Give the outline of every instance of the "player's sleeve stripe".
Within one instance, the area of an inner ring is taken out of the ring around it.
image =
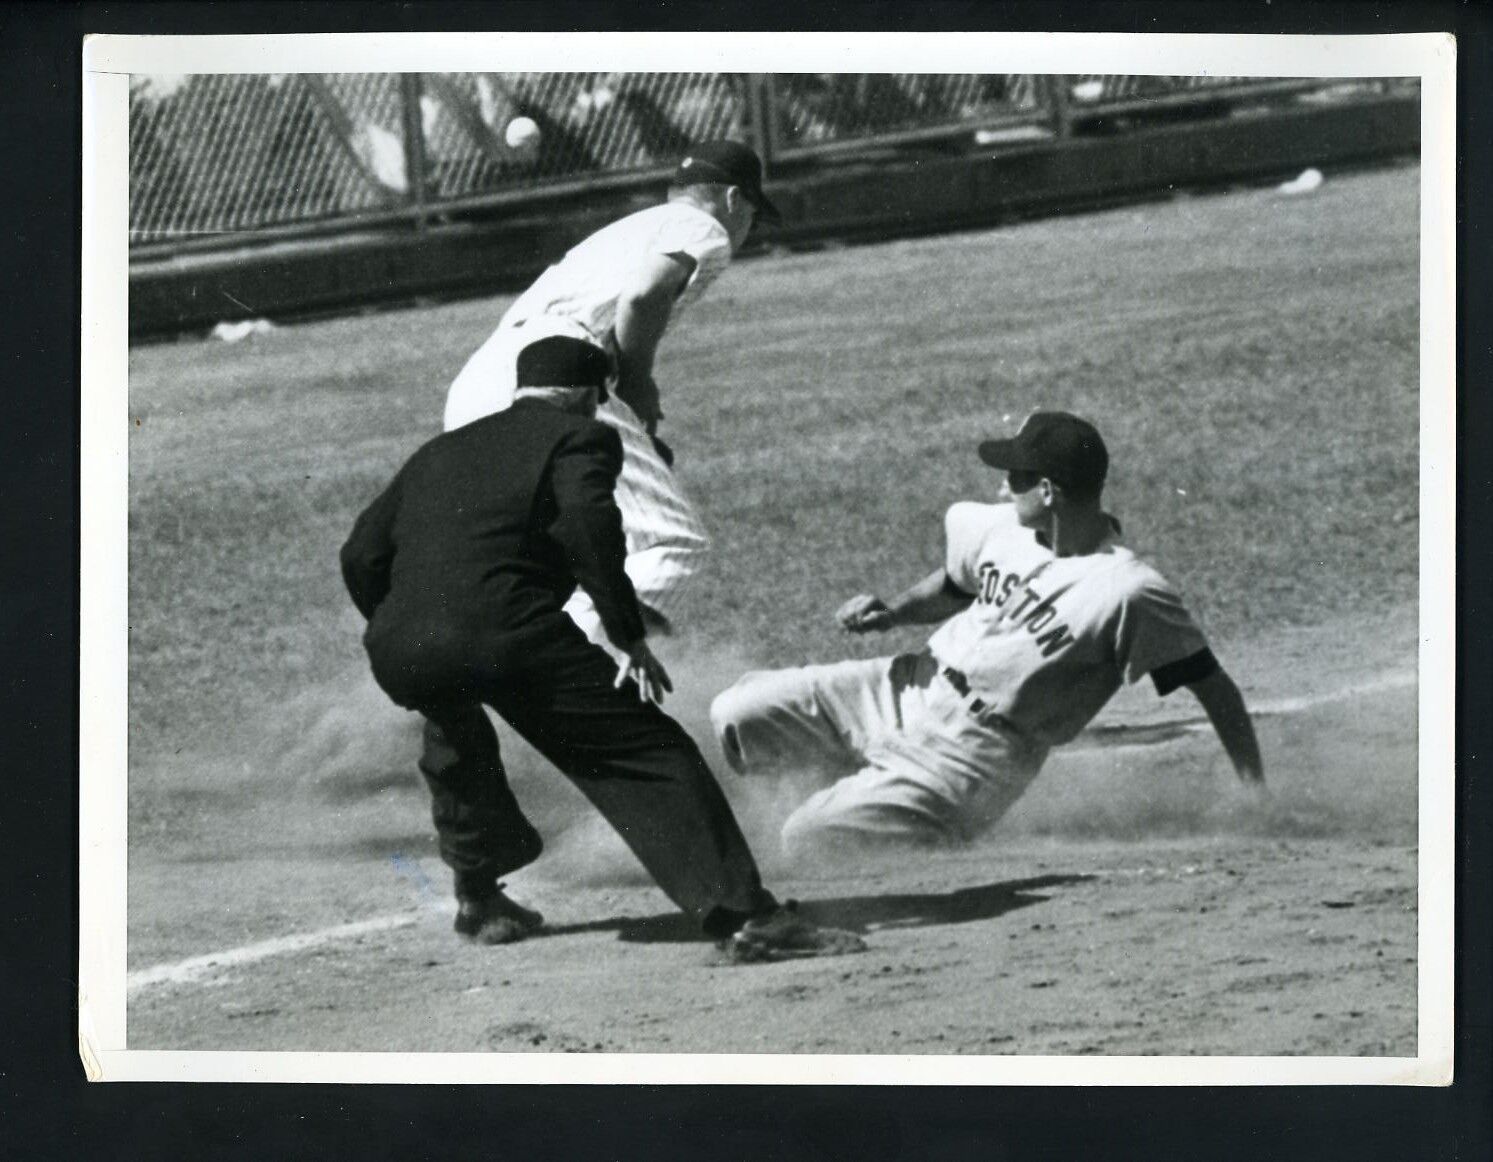
[[[676,291],[676,298],[683,294],[690,284],[694,277],[698,267],[698,263],[694,256],[684,251],[670,251],[665,256],[683,265],[686,271],[685,277]]]
[[[1206,647],[1186,657],[1151,670],[1150,676],[1159,695],[1164,697],[1179,688],[1207,678],[1219,670],[1220,666],[1212,650]]]
[[[975,595],[961,588],[945,570],[943,582],[943,592],[947,595],[952,597],[969,598]]]

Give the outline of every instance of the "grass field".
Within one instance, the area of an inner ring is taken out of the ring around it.
[[[1176,582],[1250,698],[1283,699],[1413,670],[1417,567],[1417,169],[1334,176],[1311,198],[1244,190],[988,231],[743,261],[670,332],[659,361],[668,436],[715,538],[715,554],[677,619],[689,631],[667,645],[681,719],[698,731],[710,696],[746,668],[885,651],[918,642],[915,631],[871,641],[842,639],[829,614],[852,591],[900,588],[939,560],[942,511],[957,498],[991,496],[999,480],[975,459],[973,445],[1041,406],[1070,408],[1095,420],[1113,452],[1109,507],[1123,518],[1128,540]],[[190,341],[133,350],[130,368],[130,966],[136,968],[409,904],[415,867],[445,892],[414,773],[412,723],[372,689],[335,557],[354,516],[412,449],[437,432],[446,383],[494,324],[507,300],[484,300],[297,325],[237,346]],[[1348,715],[1319,711],[1262,727],[1279,804],[1262,817],[1219,803],[1217,748],[1205,735],[1058,764],[1002,827],[1012,841],[980,864],[950,863],[951,875],[1046,866],[1210,862],[1222,845],[1245,866],[1285,844],[1325,883],[1343,878],[1342,850],[1377,850],[1399,974],[1383,981],[1382,1027],[1342,1034],[1352,1052],[1402,1051],[1414,1028],[1413,912],[1414,886],[1414,714],[1408,695],[1385,692]],[[561,781],[521,762],[516,773],[562,840],[544,873],[602,908],[616,891],[644,910],[663,901],[579,812]],[[1225,1030],[1183,1042],[1127,1039],[1122,1022],[1089,1041],[1025,1032],[948,1051],[1329,1051],[1282,1019],[1278,1050]],[[300,1013],[297,1036],[147,997],[131,1009],[130,1038],[165,1046],[228,1038],[282,1048],[319,1026]],[[1108,719],[1134,721],[1196,710],[1127,691]],[[731,787],[766,838],[781,798]],[[841,881],[808,877],[805,896],[843,896]],[[400,1002],[371,982],[365,1015]],[[604,1043],[605,1049],[657,1044],[641,1033]],[[863,881],[905,890],[893,868]],[[1100,907],[1089,889],[1074,916]]]

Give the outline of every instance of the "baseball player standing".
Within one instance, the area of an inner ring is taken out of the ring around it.
[[[750,149],[733,141],[699,143],[678,165],[666,203],[623,217],[580,242],[514,302],[489,338],[468,361],[450,387],[443,421],[447,432],[509,406],[514,396],[514,361],[518,350],[537,339],[557,335],[588,341],[606,352],[613,366],[612,395],[599,409],[596,417],[620,434],[624,465],[615,491],[627,541],[627,571],[650,625],[665,629],[683,584],[696,572],[708,542],[704,529],[672,470],[672,453],[655,435],[663,414],[652,370],[658,345],[672,318],[713,283],[745,240],[756,218],[778,220],[778,212],[761,190],[761,161]],[[606,644],[599,617],[583,593],[566,610],[596,643]]]
[[[368,620],[364,641],[377,683],[397,703],[427,718],[420,768],[430,788],[441,856],[455,873],[458,933],[484,943],[508,943],[538,930],[543,918],[507,897],[498,879],[538,858],[544,845],[508,785],[486,703],[577,785],[620,834],[667,895],[742,960],[856,950],[861,942],[851,934],[819,928],[768,894],[732,811],[698,749],[682,728],[655,704],[671,686],[667,672],[653,655],[626,571],[621,516],[611,497],[623,456],[617,432],[593,419],[609,368],[603,351],[586,342],[555,336],[528,346],[516,358],[517,400],[512,408],[424,444],[361,515],[341,552],[342,573],[354,602]],[[589,593],[621,664],[617,666],[562,613],[577,583]]]
[[[862,594],[842,605],[836,617],[850,633],[880,632],[900,625],[942,623],[919,653],[746,675],[714,700],[710,717],[729,763],[740,772],[819,769],[828,782],[786,820],[783,840],[791,846],[861,846],[883,842],[940,843],[972,839],[1006,812],[1036,776],[1050,749],[1077,736],[1123,683],[1149,675],[1161,696],[1185,685],[1202,704],[1241,781],[1263,787],[1263,768],[1253,727],[1239,690],[1217,661],[1171,585],[1119,541],[1119,524],[1099,506],[1108,466],[1108,450],[1092,425],[1065,412],[1037,412],[1012,439],[985,441],[978,450],[986,464],[1007,471],[1008,504],[955,503],[947,512],[944,565],[890,601]]]

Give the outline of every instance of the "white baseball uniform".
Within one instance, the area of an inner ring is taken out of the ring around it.
[[[449,389],[444,418],[447,431],[511,406],[515,389],[517,353],[530,342],[556,334],[594,342],[615,357],[617,301],[640,265],[653,256],[671,256],[686,264],[691,272],[674,305],[675,313],[698,297],[723,271],[732,256],[728,232],[712,215],[684,202],[674,201],[626,216],[586,238],[536,280],[507,311],[489,339],[472,355]],[[611,393],[596,417],[618,431],[623,443],[623,465],[615,495],[622,514],[628,553],[626,569],[641,602],[667,618],[684,582],[696,572],[709,541],[693,507],[633,409]],[[579,592],[566,609],[592,639],[603,644],[599,619],[584,594]]]
[[[746,675],[712,704],[712,722],[726,758],[738,772],[817,770],[827,781],[784,825],[789,845],[848,835],[929,842],[970,839],[1005,813],[1035,777],[1050,748],[1076,736],[1121,685],[1151,674],[1161,694],[1205,676],[1217,667],[1206,641],[1169,583],[1111,535],[1094,553],[1060,558],[1017,522],[1014,506],[958,503],[947,512],[945,569],[950,583],[975,598],[968,607],[938,627],[921,653]]]

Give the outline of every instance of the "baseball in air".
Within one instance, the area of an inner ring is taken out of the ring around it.
[[[541,136],[541,130],[537,123],[529,117],[520,116],[510,121],[506,127],[504,136],[507,146],[514,151],[528,153],[537,149]]]

